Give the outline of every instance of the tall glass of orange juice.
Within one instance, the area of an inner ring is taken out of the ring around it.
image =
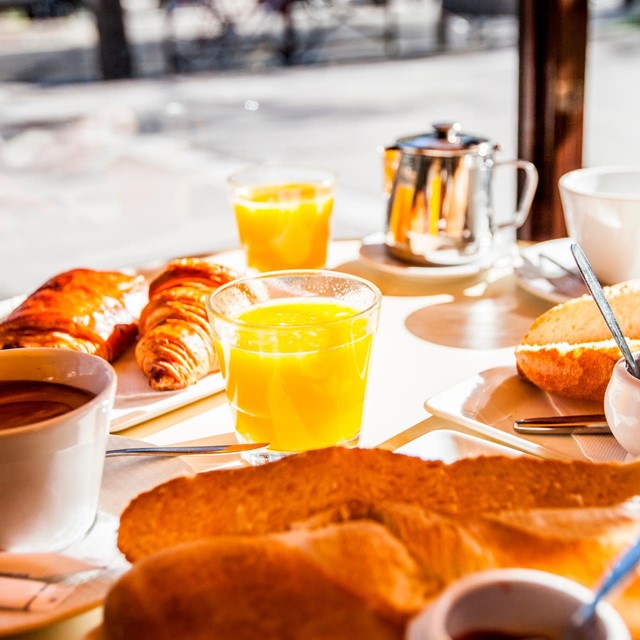
[[[244,249],[248,267],[252,270],[261,272],[284,269],[321,268],[325,266],[330,235],[330,224],[334,201],[335,177],[333,173],[320,169],[268,163],[248,167],[231,175],[227,181],[230,200],[234,211],[241,243]]]
[[[324,270],[291,270],[261,274],[232,281],[213,292],[207,300],[207,308],[238,439],[242,442],[269,442],[268,449],[251,453],[246,457],[253,463],[276,459],[291,453],[341,444],[353,446],[357,444],[362,422],[366,386],[373,339],[376,331],[382,296],[377,287],[366,280],[346,274]]]

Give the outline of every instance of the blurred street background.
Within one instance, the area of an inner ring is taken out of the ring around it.
[[[83,262],[98,267],[237,246],[236,230],[226,196],[225,180],[230,171],[250,162],[279,158],[332,168],[340,177],[334,227],[335,237],[359,237],[381,231],[385,218],[380,149],[401,136],[431,129],[433,121],[461,121],[463,129],[499,142],[503,159],[517,156],[518,21],[508,2],[497,12],[470,13],[446,11],[437,0],[299,0],[287,20],[270,1],[220,0],[212,5],[173,0],[121,0],[132,69],[131,79],[103,80],[95,6],[67,0],[0,0],[0,120],[0,237],[5,258],[17,266],[13,274],[0,274],[0,294],[11,295],[38,284],[44,275],[36,259],[46,254],[48,273]],[[584,164],[636,164],[640,138],[636,124],[640,107],[640,10],[637,2],[602,0],[591,3],[586,88]],[[121,177],[135,175],[135,189]]]

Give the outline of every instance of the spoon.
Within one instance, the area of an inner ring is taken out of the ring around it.
[[[153,447],[137,447],[106,450],[106,457],[134,455],[178,456],[185,455],[228,454],[264,448],[268,447],[270,443],[243,443],[239,444],[233,444],[202,446],[175,446]]]
[[[614,564],[602,581],[599,587],[594,594],[592,600],[583,604],[572,617],[571,625],[568,631],[564,636],[564,640],[577,640],[584,637],[583,633],[586,627],[592,620],[598,603],[631,572],[640,560],[640,537]]]
[[[574,242],[570,247],[575,260],[586,285],[595,301],[626,362],[626,367],[630,374],[637,378],[640,378],[640,370],[625,339],[611,307],[598,280],[595,275],[589,262],[581,247]]]

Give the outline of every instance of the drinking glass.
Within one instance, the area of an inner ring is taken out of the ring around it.
[[[284,269],[321,268],[326,265],[327,251],[330,235],[330,224],[334,201],[335,177],[331,172],[320,169],[271,163],[250,166],[231,175],[227,181],[230,200],[234,211],[241,243],[245,252],[248,269],[260,272]]]
[[[246,459],[253,463],[277,459],[287,454],[334,445],[356,445],[360,432],[372,343],[377,326],[382,296],[378,288],[366,280],[346,274],[322,270],[293,270],[260,274],[232,281],[213,292],[207,300],[207,308],[237,436],[241,442],[269,442],[267,450],[246,453]]]

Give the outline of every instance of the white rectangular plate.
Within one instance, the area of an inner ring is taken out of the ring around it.
[[[204,398],[224,389],[224,381],[220,373],[211,374],[188,388],[176,391],[156,391],[151,388],[147,379],[135,362],[134,348],[130,347],[113,365],[118,377],[118,383],[111,423],[111,433],[115,433]],[[24,296],[0,300],[0,318],[4,317],[23,300]]]
[[[626,454],[611,435],[586,435],[582,436],[560,435],[542,436],[519,434],[514,431],[513,424],[516,419],[545,416],[603,413],[602,403],[571,400],[552,396],[522,379],[516,372],[515,360],[504,365],[483,371],[428,399],[424,407],[433,414],[446,418],[507,445],[544,458],[605,460],[623,460]]]
[[[112,433],[131,427],[224,390],[224,381],[220,373],[211,374],[188,388],[176,391],[155,391],[150,387],[146,378],[135,362],[134,349],[131,348],[113,364],[118,376],[118,385],[111,426]],[[359,241],[351,240],[330,243],[327,266],[331,267],[351,258],[359,245]],[[235,249],[201,257],[213,258],[217,262],[234,269],[242,274],[246,269],[244,255],[241,250]],[[150,280],[163,268],[168,260],[162,259],[131,267],[121,268],[124,272],[141,274]],[[26,296],[18,296],[0,301],[0,319],[6,315],[23,301]]]
[[[118,376],[118,384],[111,422],[111,432],[115,433],[196,401],[207,397],[224,389],[224,381],[220,373],[210,374],[193,385],[177,391],[157,391],[151,388],[147,379],[142,372],[135,361],[134,349],[132,346],[126,353],[113,364]]]

